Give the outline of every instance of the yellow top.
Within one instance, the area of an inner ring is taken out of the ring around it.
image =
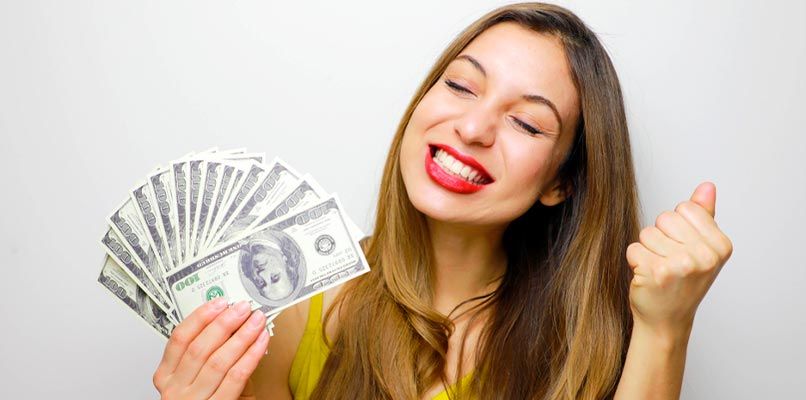
[[[329,353],[329,349],[322,335],[323,329],[322,322],[323,294],[320,293],[310,298],[310,306],[306,325],[303,336],[293,360],[289,374],[289,385],[295,400],[308,400],[318,380]],[[466,388],[470,381],[472,374],[467,374],[459,382],[460,387]],[[446,389],[435,396],[432,400],[449,400]]]

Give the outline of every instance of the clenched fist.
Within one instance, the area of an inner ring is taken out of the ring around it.
[[[640,231],[639,242],[630,243],[626,252],[627,261],[634,273],[629,294],[632,312],[635,322],[661,332],[679,332],[690,331],[697,307],[734,249],[731,242],[714,221],[716,189],[712,183],[706,182],[697,187],[690,200],[679,203],[674,211],[663,212],[657,218],[654,226],[649,226]]]

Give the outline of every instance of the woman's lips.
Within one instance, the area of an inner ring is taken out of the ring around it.
[[[494,181],[482,166],[473,159],[460,153],[454,149],[444,145],[429,145],[425,155],[425,169],[430,178],[436,183],[450,191],[462,194],[466,194],[475,193]],[[439,163],[434,159],[439,150],[443,150],[456,160],[475,171],[469,174],[474,176],[475,180],[458,176],[459,172],[450,172],[445,169],[450,169],[444,166],[444,161],[440,160]]]
[[[443,150],[455,159],[468,166],[476,170],[488,183],[492,183],[494,180],[482,165],[471,156],[462,153],[448,145],[440,144],[429,144],[429,148],[432,148],[432,154],[437,150],[435,149]]]

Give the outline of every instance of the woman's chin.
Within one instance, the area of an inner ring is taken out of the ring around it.
[[[414,193],[409,193],[409,197],[414,207],[428,218],[432,220],[449,223],[476,225],[490,223],[484,221],[486,215],[477,209],[478,204],[473,204],[455,194],[444,191],[438,188],[432,188],[424,187]]]

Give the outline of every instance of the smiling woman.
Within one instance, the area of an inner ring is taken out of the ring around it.
[[[570,11],[554,5],[524,2],[495,9],[466,28],[442,53],[415,94],[399,124],[385,163],[373,234],[362,241],[371,272],[284,311],[275,321],[276,333],[267,356],[261,355],[266,346],[253,331],[263,320],[234,309],[225,312],[218,302],[202,307],[176,328],[153,380],[163,395],[231,398],[360,399],[435,399],[458,398],[497,399],[673,399],[679,396],[686,346],[696,307],[731,251],[731,244],[713,223],[715,190],[700,186],[691,200],[659,218],[657,225],[639,232],[638,201],[627,125],[619,82],[608,55],[592,31]],[[269,270],[264,259],[256,258],[258,271]],[[268,279],[281,281],[284,275],[272,271]]]

